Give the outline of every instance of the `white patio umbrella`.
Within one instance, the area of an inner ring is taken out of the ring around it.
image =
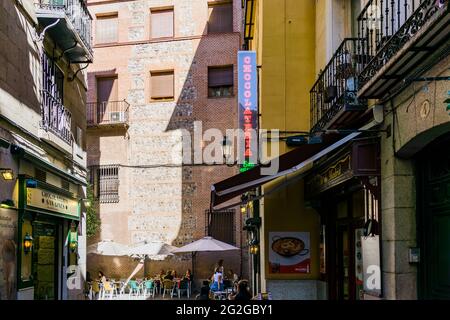
[[[87,254],[94,254],[106,256],[126,256],[127,254],[128,246],[120,243],[115,242],[111,240],[104,240],[97,243],[88,246],[87,250]]]
[[[139,258],[139,263],[128,278],[125,283],[126,286],[133,276],[143,267],[145,263],[145,259],[158,260],[163,260],[169,255],[173,255],[171,252],[178,248],[165,243],[160,241],[143,241],[128,249],[127,253],[130,257]]]
[[[127,252],[128,255],[133,257],[148,258],[154,260],[161,260],[165,259],[169,255],[173,255],[171,252],[179,248],[170,245],[166,243],[159,241],[143,241],[128,249]]]
[[[192,252],[192,270],[194,273],[194,259],[197,252],[214,252],[223,251],[236,250],[240,250],[240,248],[231,245],[221,241],[217,240],[210,236],[206,236],[198,240],[179,248],[172,251],[174,253],[183,253]]]
[[[197,252],[216,251],[241,250],[237,247],[233,246],[221,241],[217,240],[210,236],[207,236],[203,238],[186,245],[182,247],[176,249],[171,252],[176,253]]]

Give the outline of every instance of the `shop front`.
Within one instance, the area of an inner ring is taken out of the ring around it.
[[[19,175],[18,182],[18,266],[17,271],[18,299],[49,300],[65,299],[67,292],[67,279],[73,272],[77,272],[78,225],[80,218],[80,201],[67,191],[25,175]]]
[[[321,222],[320,249],[320,269],[321,279],[328,288],[328,298],[335,300],[356,300],[381,296],[380,261],[380,221],[379,206],[380,196],[379,177],[380,173],[379,156],[379,144],[377,139],[367,138],[353,140],[346,146],[316,163],[314,168],[305,178],[305,195],[308,202],[319,212]]]

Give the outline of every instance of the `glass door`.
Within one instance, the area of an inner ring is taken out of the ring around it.
[[[34,286],[34,300],[53,300],[57,299],[57,276],[58,272],[57,265],[58,258],[57,251],[58,246],[57,243],[57,223],[35,221],[33,224],[33,247],[33,264]]]

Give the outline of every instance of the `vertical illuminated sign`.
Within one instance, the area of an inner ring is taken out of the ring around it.
[[[256,164],[258,152],[258,143],[256,134],[258,119],[258,107],[257,76],[256,53],[255,51],[238,51],[238,107],[239,127],[243,132],[244,136],[239,138],[244,140],[243,147],[240,152],[240,156],[241,172],[245,171],[251,168]]]

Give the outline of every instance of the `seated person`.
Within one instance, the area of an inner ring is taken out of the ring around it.
[[[191,271],[192,270],[188,269],[183,277],[183,279],[185,279],[191,281],[192,281],[192,276]]]
[[[200,294],[198,295],[196,299],[199,300],[209,300],[210,287],[209,286],[209,281],[205,280],[204,282],[203,280],[203,284],[200,290]]]
[[[107,279],[103,272],[101,271],[99,271],[98,274],[98,278],[100,282],[104,284],[107,280]]]
[[[239,277],[231,268],[228,272],[228,276],[227,274],[228,279],[232,281],[233,283],[237,283],[239,281]]]
[[[249,292],[248,287],[247,281],[243,280],[242,280],[238,282],[237,289],[236,293],[233,293],[228,296],[229,301],[230,300],[241,301],[247,301],[252,299],[251,293]]]
[[[172,271],[168,270],[166,274],[163,279],[164,280],[173,280],[174,278],[172,274]]]

